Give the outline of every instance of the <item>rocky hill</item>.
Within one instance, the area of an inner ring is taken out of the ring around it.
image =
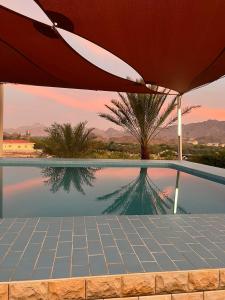
[[[197,140],[202,143],[214,142],[225,143],[225,121],[209,120],[207,121],[187,124],[183,126],[183,138],[187,140],[192,139]],[[109,128],[105,130],[99,129],[97,128],[93,130],[97,138],[103,141],[113,141],[121,143],[128,142],[134,142],[133,137],[126,133],[121,130],[118,130],[114,128]],[[16,128],[11,128],[3,130],[8,133],[16,133],[25,134],[28,130],[32,136],[45,136],[46,134],[44,125],[37,123],[30,126],[23,126]],[[155,142],[172,142],[176,141],[177,133],[177,126],[172,126],[167,129],[162,131],[157,138]]]

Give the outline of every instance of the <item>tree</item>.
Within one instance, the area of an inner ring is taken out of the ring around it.
[[[89,167],[85,168],[81,167],[45,167],[47,168],[43,168],[42,172],[43,176],[47,179],[44,182],[51,187],[51,192],[55,193],[62,189],[68,193],[70,192],[71,188],[72,187],[79,192],[83,194],[85,194],[84,187],[82,186],[88,186],[92,187],[95,179],[95,173],[101,169],[97,168]]]
[[[137,94],[125,93],[127,94],[118,93],[119,97],[119,100],[111,99],[111,105],[104,105],[111,113],[101,113],[98,115],[114,123],[129,132],[137,141],[140,145],[141,159],[149,159],[149,144],[151,140],[157,136],[162,129],[167,128],[177,121],[177,116],[173,114],[177,107],[177,96],[174,96],[171,101],[168,91],[164,90],[163,93],[149,94]],[[194,108],[200,107],[198,106],[192,106],[186,107],[182,110],[182,115],[189,113]],[[157,93],[158,88],[152,85],[151,89],[154,89]],[[167,100],[169,104],[166,104]]]
[[[91,143],[94,138],[93,133],[92,135],[93,128],[86,128],[87,122],[79,122],[76,126],[72,127],[70,123],[63,124],[59,124],[55,123],[46,129],[48,136],[45,141],[43,149],[44,153],[45,153],[59,157],[72,158],[80,156],[84,154],[90,147]]]
[[[153,182],[148,174],[148,168],[140,168],[139,175],[133,180],[129,183],[106,195],[98,197],[97,200],[102,201],[112,201],[111,205],[103,211],[103,214],[134,215],[142,215],[149,214],[147,215],[160,214],[169,214],[173,213],[174,201],[165,191],[160,190],[158,186]],[[187,213],[182,207],[178,206],[178,212],[183,214]]]

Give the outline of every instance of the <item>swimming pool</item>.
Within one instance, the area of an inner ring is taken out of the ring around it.
[[[75,167],[57,166],[3,166],[1,168],[2,176],[0,210],[0,217],[4,218],[25,217],[45,217],[105,215],[137,215],[172,214],[225,213],[225,185],[185,173],[171,168],[143,167],[99,167],[95,166],[83,167],[79,166]]]

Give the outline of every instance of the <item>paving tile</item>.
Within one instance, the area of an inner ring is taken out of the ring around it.
[[[203,258],[215,258],[215,256],[208,250],[206,248],[200,244],[189,244],[190,248],[191,248]]]
[[[135,254],[122,254],[122,257],[123,261],[126,271],[130,273],[137,272],[143,272],[144,270],[140,262]]]
[[[87,249],[74,249],[72,259],[72,265],[88,265],[88,254]]]
[[[67,257],[67,256],[71,257],[72,247],[72,242],[59,242],[57,247],[56,256],[57,257]]]
[[[88,241],[88,254],[91,255],[103,254],[103,251],[102,246],[100,241],[96,241],[90,240],[92,241]]]
[[[103,247],[111,246],[115,246],[116,245],[115,241],[113,237],[113,235],[101,235],[101,240]]]
[[[143,245],[143,241],[138,234],[127,234],[127,238],[129,241],[131,245]]]
[[[133,248],[137,256],[140,261],[153,261],[155,260],[151,253],[149,251],[146,246],[133,246]]]
[[[126,273],[126,270],[124,265],[122,264],[114,263],[112,264],[108,264],[108,266],[109,274],[114,275],[118,274],[122,274]]]
[[[106,247],[104,248],[104,252],[106,259],[107,263],[121,263],[121,256],[119,252],[117,247]]]
[[[116,240],[117,248],[118,246],[119,250],[122,254],[127,253],[133,253],[134,251],[129,242],[128,241],[128,240],[123,239],[125,240],[120,239],[122,240]]]
[[[22,252],[16,252],[10,251],[4,258],[0,264],[0,268],[15,268],[17,264],[18,264],[20,259],[22,255]]]
[[[28,242],[33,243],[43,243],[44,240],[46,235],[46,232],[34,232],[32,236],[31,235],[31,240]]]
[[[99,275],[108,274],[108,272],[106,264],[104,255],[91,255],[93,256],[89,256],[90,271],[92,275]]]
[[[142,262],[142,266],[143,266],[145,272],[157,272],[162,271],[162,270],[157,262],[149,261],[145,262]]]
[[[65,231],[60,231],[59,240],[61,242],[67,241],[72,242],[72,231],[68,231],[64,230]]]
[[[18,233],[10,232],[6,232],[0,240],[0,245],[5,244],[10,244],[18,237]]]
[[[70,277],[71,271],[70,258],[66,257],[55,258],[52,274],[52,278],[63,278]]]
[[[1,268],[0,271],[1,269],[0,274],[0,281],[4,282],[5,280],[5,282],[10,281],[12,276],[15,271],[14,269],[5,269]]]
[[[84,235],[75,236],[77,235],[73,236],[73,248],[86,248],[87,246],[87,237],[88,236]]]
[[[123,230],[119,228],[112,228],[112,231],[114,239],[125,239],[126,237],[126,236]]]
[[[188,252],[183,252],[183,256],[193,265],[193,267],[197,269],[202,268],[208,268],[209,266],[205,260],[203,258],[193,251],[186,251]]]
[[[42,249],[49,250],[55,250],[57,246],[58,240],[58,236],[47,236],[45,239],[42,247],[44,248]]]
[[[0,245],[0,259],[4,256],[5,256],[8,251],[9,251],[10,247],[10,245],[6,245],[2,244],[4,245]]]
[[[110,228],[108,224],[101,224],[103,225],[98,225],[98,229],[100,234],[111,234],[112,233]]]
[[[178,269],[174,263],[166,254],[162,253],[153,253],[153,255],[156,261],[162,269],[162,270],[169,271],[177,270]]]
[[[86,266],[72,266],[72,277],[75,276],[75,277],[78,276],[76,277],[83,276],[89,276],[90,274],[90,270],[88,265],[84,265]]]
[[[100,236],[98,230],[96,229],[87,229],[87,240],[100,240]]]
[[[38,268],[40,269],[35,269],[32,274],[31,277],[32,280],[45,279],[46,279],[50,278],[51,274],[51,272],[52,268]]]
[[[163,250],[161,246],[159,244],[155,239],[143,239],[143,240],[145,244],[151,252],[162,252]]]
[[[36,268],[47,267],[47,268],[51,268],[53,265],[54,260],[55,256],[55,251],[53,250],[46,250],[41,252],[39,257],[37,261]]]
[[[162,247],[165,251],[168,256],[169,256],[171,260],[182,260],[184,259],[184,255],[183,257],[182,252],[180,252],[174,247],[176,246],[170,245],[162,245]]]

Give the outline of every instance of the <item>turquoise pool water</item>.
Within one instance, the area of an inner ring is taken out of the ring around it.
[[[105,215],[109,214],[116,215],[168,214],[205,213],[225,213],[225,185],[201,178],[182,172],[167,168],[161,168],[113,167],[109,168],[79,167],[5,167],[1,167],[2,177],[0,188],[1,197],[0,202],[0,217],[40,217]]]

